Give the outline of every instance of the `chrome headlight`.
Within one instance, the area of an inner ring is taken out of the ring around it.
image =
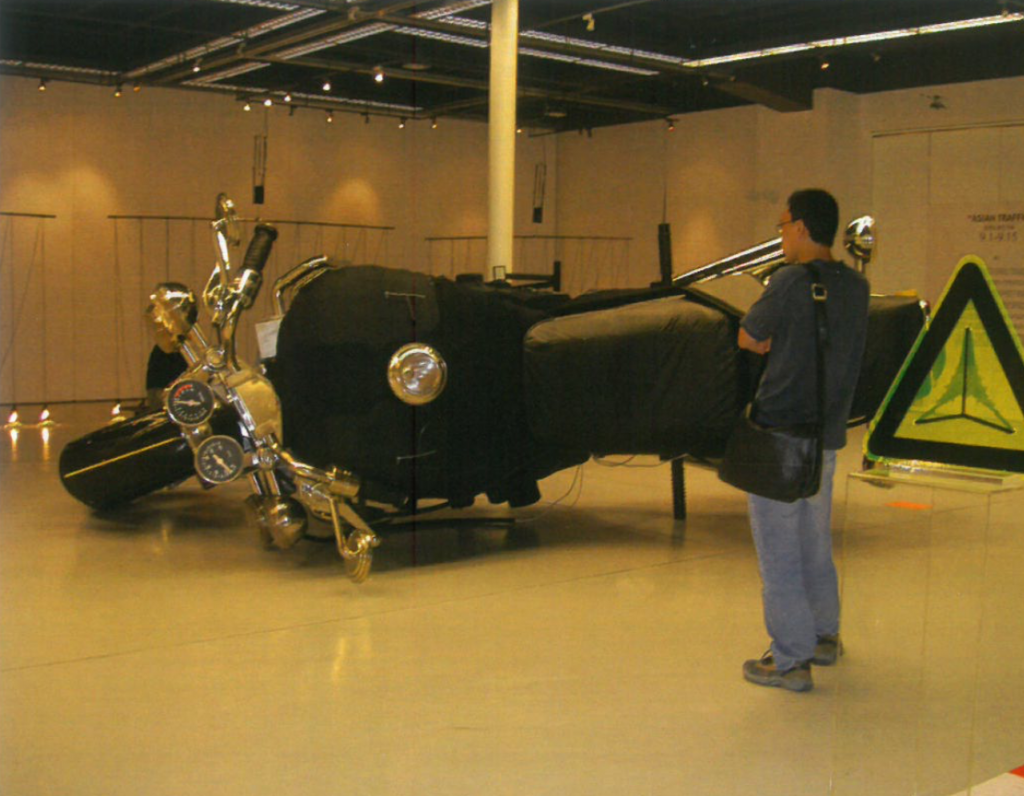
[[[418,343],[410,343],[400,348],[391,358],[388,368],[388,381],[393,392],[403,402],[414,405],[421,405],[431,402],[441,394],[445,386],[447,377],[447,366],[440,354],[430,346]]]

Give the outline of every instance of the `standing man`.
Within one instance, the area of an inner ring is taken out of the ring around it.
[[[749,682],[803,692],[812,689],[811,665],[833,665],[841,651],[839,636],[839,603],[837,577],[833,560],[830,522],[833,480],[837,450],[845,446],[847,422],[858,377],[866,333],[869,287],[865,277],[832,257],[831,249],[838,226],[838,207],[834,197],[819,188],[793,192],[777,226],[787,264],[772,276],[768,288],[741,321],[738,346],[769,358],[756,394],[757,421],[767,426],[814,422],[817,418],[815,309],[810,287],[813,280],[808,264],[816,265],[826,289],[827,340],[823,340],[825,368],[825,411],[822,425],[824,453],[820,491],[815,495],[789,504],[749,494],[749,514],[763,586],[764,616],[772,647],[762,658],[745,662],[742,673]]]

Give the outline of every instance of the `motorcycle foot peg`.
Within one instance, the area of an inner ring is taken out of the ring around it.
[[[353,582],[361,583],[366,580],[372,567],[373,549],[380,545],[380,539],[352,507],[342,498],[336,497],[330,501],[332,517],[338,551],[344,562],[346,573]],[[346,537],[345,532],[346,528],[352,528]]]
[[[307,518],[304,508],[293,498],[282,496],[269,496],[251,495],[245,500],[260,533],[264,546],[268,548],[289,549],[304,536],[307,524]]]

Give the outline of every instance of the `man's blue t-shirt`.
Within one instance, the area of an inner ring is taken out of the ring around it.
[[[774,273],[763,295],[753,304],[740,325],[758,342],[771,338],[771,347],[756,397],[757,421],[770,426],[813,422],[817,416],[815,332],[816,326],[811,288],[812,278],[809,269],[803,265],[789,265]],[[827,291],[826,307],[829,337],[825,355],[826,383],[826,404],[824,428],[824,448],[841,449],[846,443],[846,426],[860,369],[866,334],[869,297],[869,284],[864,276],[839,262],[816,261]]]

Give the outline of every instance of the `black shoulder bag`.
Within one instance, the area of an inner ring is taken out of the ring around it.
[[[827,294],[817,265],[808,265],[812,275],[811,292],[815,310],[815,323],[817,403],[817,422],[797,425],[768,427],[757,424],[754,402],[749,403],[735,425],[719,469],[719,479],[747,492],[778,501],[791,502],[816,495],[820,488],[823,453],[823,432],[825,409],[825,376],[824,349],[827,342],[827,320],[825,310]]]

